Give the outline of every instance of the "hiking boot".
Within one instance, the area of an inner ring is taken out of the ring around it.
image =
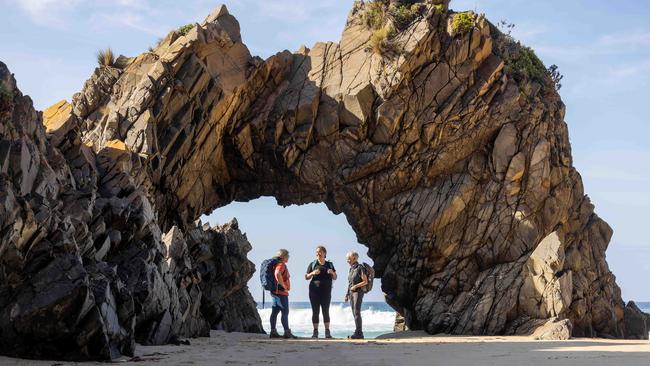
[[[318,329],[314,329],[313,332],[311,339],[312,338],[318,338],[318,333],[319,335]]]
[[[283,337],[283,338],[288,339],[297,339],[298,337],[292,334],[291,330],[289,329],[287,330],[285,330]]]
[[[334,338],[332,337],[329,329],[325,329],[325,338],[330,339]]]
[[[347,338],[352,339],[364,339],[364,336],[362,332],[357,333],[356,331],[355,333]]]
[[[270,333],[270,338],[279,338],[283,337],[276,331],[278,330],[272,329]]]

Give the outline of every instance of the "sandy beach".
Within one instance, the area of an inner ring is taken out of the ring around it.
[[[304,365],[374,365],[383,366],[406,365],[410,366],[494,365],[514,366],[535,365],[587,365],[591,366],[608,365],[647,365],[650,355],[650,342],[633,340],[577,339],[565,341],[538,341],[525,337],[481,337],[429,336],[421,332],[407,332],[391,334],[379,339],[352,341],[346,339],[326,340],[322,339],[272,340],[263,335],[213,331],[210,338],[191,339],[191,346],[137,346],[136,357],[120,359],[117,363],[128,365]],[[24,360],[0,357],[0,365],[99,365],[99,362],[76,363]]]

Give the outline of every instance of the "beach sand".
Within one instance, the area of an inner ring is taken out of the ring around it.
[[[128,365],[299,365],[309,366],[324,365],[372,365],[387,366],[402,365],[451,366],[483,365],[526,366],[560,365],[619,366],[648,365],[650,361],[650,342],[633,340],[577,339],[565,341],[538,341],[525,337],[493,337],[429,336],[422,332],[405,332],[392,334],[380,339],[352,341],[346,339],[328,340],[320,339],[272,340],[263,335],[213,331],[211,338],[190,339],[191,346],[137,346],[136,357],[121,359],[118,363]],[[0,365],[64,365],[75,364],[63,362],[23,360],[0,357]],[[102,365],[97,362],[85,362],[74,365]]]

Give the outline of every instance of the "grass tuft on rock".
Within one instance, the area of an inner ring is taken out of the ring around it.
[[[402,31],[408,28],[416,19],[424,14],[427,8],[428,0],[408,0],[396,2],[388,0],[376,0],[366,3],[363,7],[360,17],[364,25],[368,28],[373,31],[370,41],[370,48],[376,53],[383,54],[394,49],[391,41],[397,34],[398,31]],[[444,10],[444,5],[440,7]]]
[[[104,50],[99,50],[96,55],[97,61],[99,66],[102,67],[111,67],[113,66],[115,62],[115,58],[113,52],[111,48],[108,48]]]
[[[374,31],[370,39],[370,45],[373,51],[374,52],[381,55],[393,50],[391,39],[394,35],[394,29],[388,24],[383,27]]]

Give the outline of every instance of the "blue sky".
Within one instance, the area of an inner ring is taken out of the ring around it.
[[[613,227],[615,232],[607,254],[609,263],[623,291],[623,299],[650,300],[646,279],[650,277],[650,241],[646,232],[650,207],[650,123],[647,111],[650,100],[650,2],[643,0],[557,0],[535,1],[513,0],[452,0],[452,9],[484,12],[493,23],[503,19],[515,24],[513,35],[534,49],[546,65],[557,64],[564,75],[560,92],[567,107],[566,120],[569,126],[575,165],[583,176],[586,191],[596,206],[596,212]],[[136,55],[147,49],[169,30],[190,22],[200,22],[220,1],[120,0],[0,0],[0,58],[15,73],[21,90],[32,97],[39,110],[61,99],[70,99],[95,68],[95,51],[110,46],[117,53]],[[344,253],[351,248],[366,254],[343,216],[330,214],[322,204],[281,209],[270,197],[244,204],[236,203],[216,211],[209,219],[214,223],[236,216],[255,248],[249,257],[258,264],[277,247],[284,246],[293,253],[289,266],[293,269],[296,286],[294,300],[306,300],[305,280],[299,280],[318,242],[326,245],[339,270],[345,268]],[[235,0],[226,2],[230,11],[240,21],[243,39],[253,54],[265,57],[284,49],[295,50],[302,44],[310,46],[317,41],[338,41],[352,0]],[[337,281],[334,298],[344,295],[344,281]],[[254,278],[251,286],[256,299],[258,279]],[[381,292],[375,291],[370,298],[380,300]]]

